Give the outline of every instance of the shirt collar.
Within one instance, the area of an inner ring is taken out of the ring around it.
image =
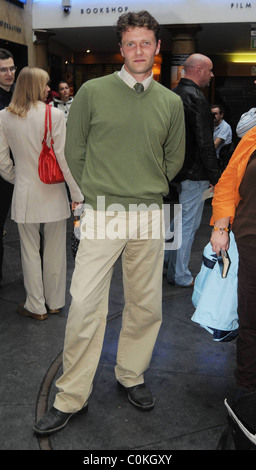
[[[134,86],[137,82],[135,78],[129,73],[128,73],[123,65],[122,69],[118,72],[119,77],[130,87],[133,88]],[[141,82],[143,85],[145,90],[148,88],[152,81],[153,77],[153,73],[152,71],[151,75]]]
[[[218,131],[221,125],[221,122],[218,126],[214,127],[214,133],[217,129]],[[223,122],[223,121],[222,120],[222,122]]]

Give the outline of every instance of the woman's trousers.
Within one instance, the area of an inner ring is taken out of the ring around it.
[[[24,306],[30,312],[41,315],[47,312],[46,306],[50,309],[62,308],[65,304],[66,280],[66,219],[55,222],[41,224],[42,232],[40,232],[40,223],[18,223],[18,227],[20,238],[22,268],[24,281],[24,285],[26,292],[26,300]]]

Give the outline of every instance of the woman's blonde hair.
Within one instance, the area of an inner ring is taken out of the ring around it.
[[[7,108],[8,111],[21,117],[25,117],[31,106],[36,105],[38,101],[42,101],[44,98],[44,94],[45,88],[49,81],[49,77],[48,73],[44,70],[40,68],[34,67],[24,67],[21,71],[17,79],[15,86],[14,92],[10,104]]]

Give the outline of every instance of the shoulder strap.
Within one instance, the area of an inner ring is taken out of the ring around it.
[[[48,104],[46,104],[45,115],[45,126],[44,141],[46,141],[47,134],[48,128],[48,118],[49,120],[49,131],[51,138],[52,144],[53,142],[51,131],[52,129],[51,112],[51,106]]]
[[[45,130],[43,142],[47,141],[46,140],[47,134],[47,119],[48,121],[47,117],[48,109],[47,110],[48,105],[46,103],[45,112]]]
[[[51,105],[47,105],[48,109],[49,125],[49,129],[50,135],[52,138],[51,130],[52,132],[52,128],[51,113]]]

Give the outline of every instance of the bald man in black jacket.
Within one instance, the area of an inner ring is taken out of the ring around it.
[[[214,122],[209,103],[200,89],[209,85],[213,74],[212,70],[213,66],[212,61],[206,56],[199,54],[191,54],[184,65],[185,75],[174,90],[182,99],[184,107],[186,131],[186,146],[185,159],[183,167],[174,180],[179,196],[179,202],[182,206],[182,239],[180,248],[176,250],[166,250],[165,255],[165,267],[167,271],[167,282],[185,287],[193,287],[194,279],[188,267],[194,238],[201,221],[204,206],[203,195],[209,186],[215,186],[220,176],[219,165],[213,139]],[[175,235],[175,227],[171,225],[171,232]]]

